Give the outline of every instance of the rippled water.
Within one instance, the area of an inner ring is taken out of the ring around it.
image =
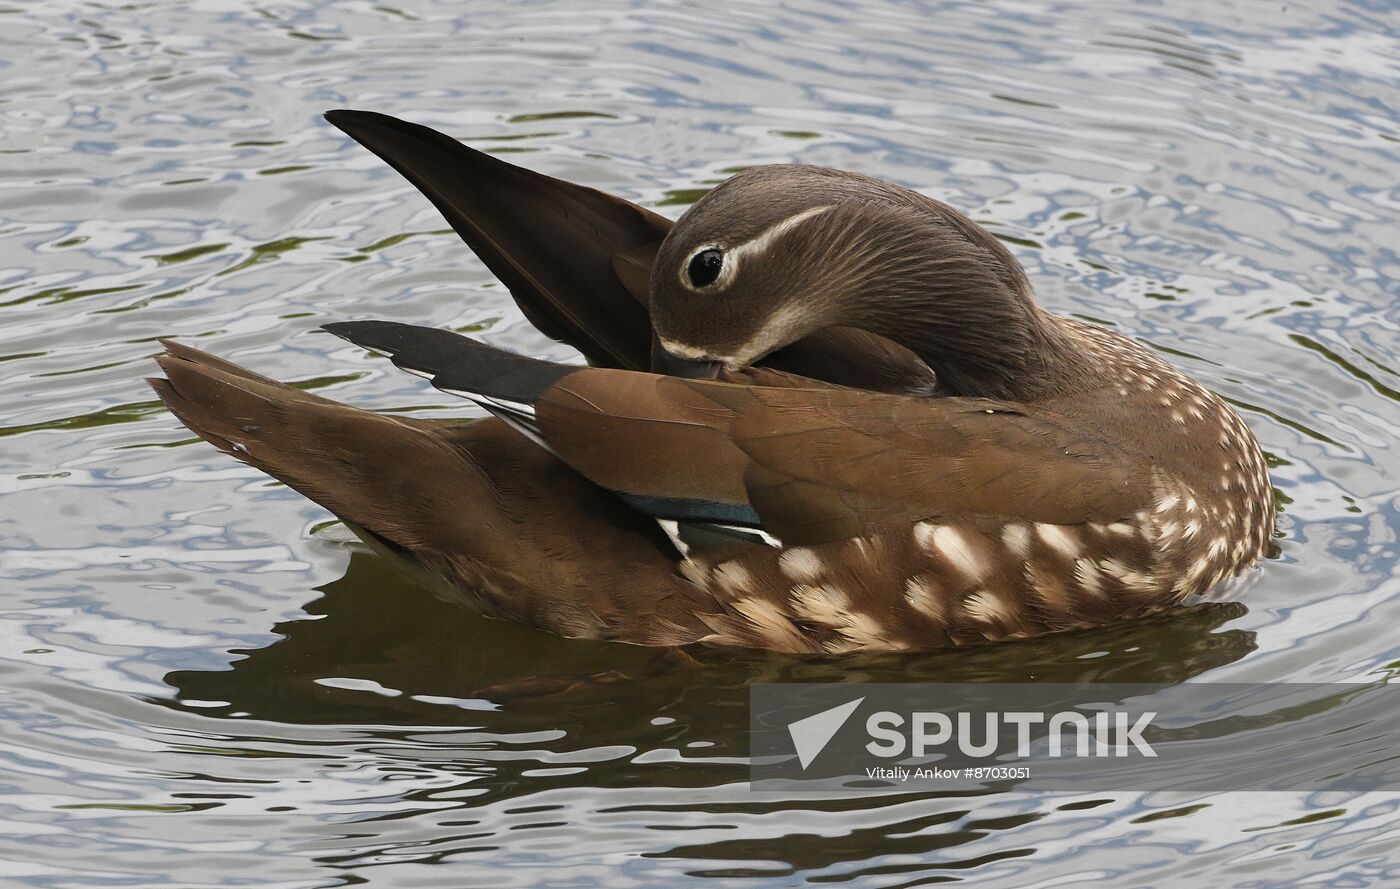
[[[0,784],[0,875],[13,886],[671,885],[751,878],[885,887],[965,880],[981,885],[1395,885],[1400,879],[1396,797],[1380,794],[990,794],[773,797],[746,790],[744,684],[769,679],[1344,681],[1385,678],[1400,662],[1396,529],[1400,527],[1400,329],[1396,216],[1400,206],[1400,32],[1390,3],[968,3],[613,4],[299,3],[0,3],[0,628]],[[506,295],[410,185],[318,118],[329,107],[373,108],[430,124],[533,168],[609,190],[674,215],[738,165],[795,160],[861,170],[922,189],[969,212],[1012,244],[1048,305],[1148,340],[1238,405],[1268,451],[1282,506],[1280,552],[1240,601],[1110,631],[914,658],[812,661],[723,652],[684,656],[557,639],[445,606],[363,550],[320,508],[191,438],[144,388],[158,336],[176,336],[267,373],[360,405],[425,414],[464,406],[313,329],[327,320],[369,316],[480,330],[488,340],[536,355],[570,355],[528,327]]]

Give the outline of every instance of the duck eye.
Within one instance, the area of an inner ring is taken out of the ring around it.
[[[724,254],[721,249],[712,247],[700,251],[691,258],[687,268],[687,274],[692,287],[701,288],[710,285],[717,279],[723,267],[724,261]]]

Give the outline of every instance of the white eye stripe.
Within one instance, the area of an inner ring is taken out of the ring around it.
[[[683,286],[692,291],[713,292],[721,290],[728,286],[736,276],[741,260],[746,256],[760,254],[785,233],[808,219],[831,209],[835,205],[824,205],[806,209],[775,223],[749,240],[727,249],[720,245],[712,243],[701,245],[688,254],[679,267],[678,276]],[[691,262],[700,253],[714,249],[722,250],[724,261],[716,280],[698,289],[688,280],[688,270]]]
[[[734,247],[730,252],[731,257],[764,252],[777,238],[806,220],[831,209],[833,205],[825,205],[806,209],[778,222],[748,241]]]

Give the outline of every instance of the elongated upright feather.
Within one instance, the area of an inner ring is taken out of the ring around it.
[[[575,346],[594,364],[639,369],[649,367],[651,328],[647,309],[625,288],[610,265],[614,255],[661,242],[672,222],[650,211],[597,190],[569,183],[504,162],[431,129],[373,112],[338,110],[325,113],[326,119],[390,164],[428,197],[471,248],[507,287],[531,323],[545,334]]]

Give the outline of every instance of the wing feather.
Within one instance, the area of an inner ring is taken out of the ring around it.
[[[585,369],[543,395],[536,409],[543,434],[559,457],[602,486],[633,494],[752,505],[765,529],[792,546],[861,535],[879,524],[963,515],[1001,516],[1060,524],[1114,520],[1134,511],[1147,468],[1134,465],[1114,444],[1074,426],[1067,418],[978,399],[913,398],[829,388],[769,388]]]

